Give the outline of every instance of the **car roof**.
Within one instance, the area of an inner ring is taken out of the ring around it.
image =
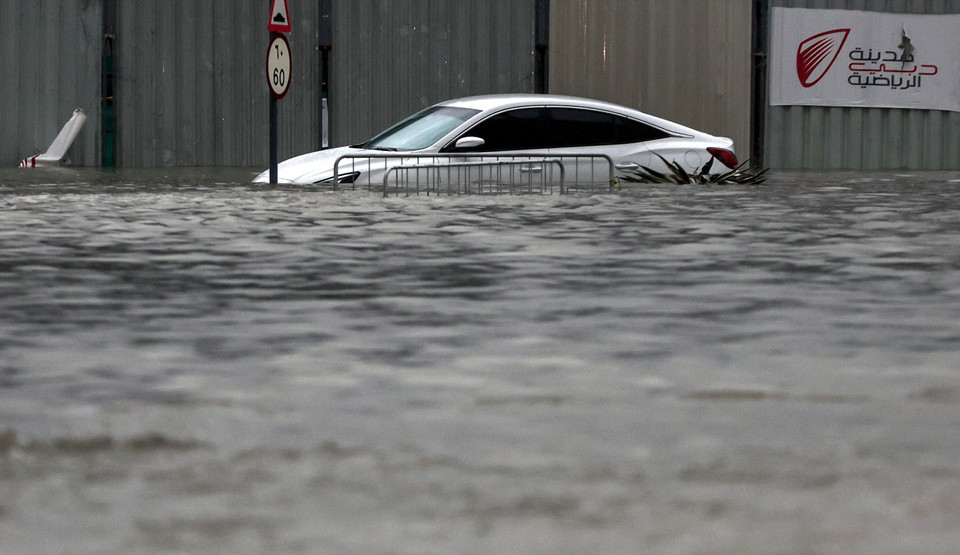
[[[677,134],[694,136],[707,134],[680,124],[651,115],[632,108],[603,101],[573,96],[545,94],[491,94],[453,99],[443,102],[437,105],[468,108],[484,111],[504,109],[522,106],[572,106],[591,109],[610,111],[641,120]]]
[[[538,94],[492,94],[486,95],[473,96],[449,100],[441,103],[443,105],[485,110],[526,105],[546,105],[575,106],[601,108],[618,111],[635,111],[626,107],[591,99],[560,95]]]

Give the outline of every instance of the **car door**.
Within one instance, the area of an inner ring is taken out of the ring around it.
[[[494,187],[525,187],[530,188],[550,185],[552,180],[559,184],[559,172],[557,168],[543,163],[548,145],[544,132],[546,113],[545,107],[521,107],[505,110],[490,116],[459,135],[451,144],[444,148],[442,152],[462,154],[462,158],[452,159],[454,163],[472,163],[488,164],[487,171],[491,171],[482,178]],[[456,143],[464,138],[482,138],[482,144],[472,144],[466,148],[457,148]],[[496,163],[505,165],[492,168]]]
[[[606,111],[571,107],[552,107],[547,110],[544,133],[550,140],[548,151],[553,154],[562,155],[567,171],[566,181],[572,185],[603,184],[609,179],[609,162],[601,158],[591,158],[586,155],[603,154],[609,157],[615,166],[614,174],[619,176],[649,165],[652,157],[648,147],[648,142],[671,137],[667,132],[639,121]]]
[[[608,185],[610,176],[610,160],[615,166],[614,175],[622,175],[643,165],[650,166],[652,157],[647,146],[648,142],[670,137],[669,133],[648,124],[607,111],[569,106],[541,106],[509,109],[488,117],[460,135],[444,151],[461,153],[473,160],[482,155],[486,161],[496,156],[520,156],[530,154],[529,163],[511,167],[510,182],[531,183],[537,182],[555,184],[559,182],[558,164],[546,161],[557,159],[563,163],[564,183],[571,186],[584,185]],[[483,145],[473,145],[466,149],[455,149],[456,141],[466,137],[476,137],[483,140]],[[607,155],[609,160],[596,155]]]

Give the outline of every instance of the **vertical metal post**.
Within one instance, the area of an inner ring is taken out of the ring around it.
[[[278,181],[278,100],[272,95],[270,95],[270,104],[269,115],[270,119],[269,138],[269,144],[270,183],[275,185]]]
[[[116,163],[115,156],[116,122],[115,105],[115,88],[114,84],[115,62],[114,58],[116,42],[115,30],[116,24],[116,0],[104,0],[103,9],[103,19],[104,39],[101,60],[101,165],[106,168],[114,167]]]
[[[330,53],[332,49],[332,0],[319,0],[319,22],[320,78],[320,112],[321,116],[320,125],[320,147],[324,149],[329,147],[330,128],[329,103],[329,83]]]
[[[542,94],[548,92],[548,51],[549,29],[549,12],[550,0],[536,0],[535,7],[535,28],[534,33],[535,37],[535,72],[534,81],[535,93]]]
[[[330,138],[329,93],[328,85],[329,73],[329,48],[321,48],[321,77],[320,112],[321,116],[320,135],[320,146],[322,150],[330,147]]]
[[[768,17],[769,0],[754,0],[752,11],[752,26],[751,49],[752,58],[751,71],[752,86],[751,90],[750,149],[751,167],[756,168],[762,167],[765,136],[765,120],[767,99],[766,95],[767,67],[767,51]]]
[[[278,148],[278,99],[270,92],[269,117],[269,182],[275,185],[278,181],[278,165],[279,161]],[[273,9],[273,0],[266,0],[269,5],[269,9]],[[273,33],[269,34],[272,41]]]

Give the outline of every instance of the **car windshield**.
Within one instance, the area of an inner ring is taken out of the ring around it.
[[[445,106],[433,106],[415,114],[393,126],[364,144],[363,148],[386,150],[418,150],[429,147],[474,115],[480,112],[478,110]]]

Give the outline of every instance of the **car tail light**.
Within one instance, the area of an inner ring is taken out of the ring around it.
[[[726,166],[732,169],[736,168],[739,164],[735,154],[731,151],[726,149],[710,147],[706,149],[710,154]]]

